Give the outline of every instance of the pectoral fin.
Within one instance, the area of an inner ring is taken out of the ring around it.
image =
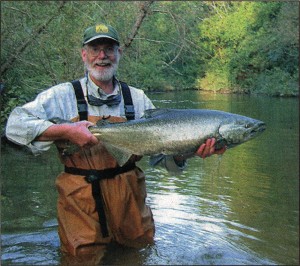
[[[132,155],[132,153],[129,153],[129,152],[112,145],[108,143],[104,143],[104,145],[108,151],[117,161],[120,166],[123,166],[129,160]]]
[[[165,157],[165,155],[163,154],[159,154],[151,156],[150,157],[149,162],[150,166],[154,167],[155,166],[159,164]]]

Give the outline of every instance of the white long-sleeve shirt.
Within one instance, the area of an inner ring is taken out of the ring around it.
[[[34,154],[38,154],[49,149],[52,142],[39,141],[35,141],[36,137],[40,135],[49,127],[54,123],[48,121],[55,117],[67,120],[70,120],[78,116],[77,102],[73,87],[69,81],[52,87],[40,93],[35,100],[13,110],[8,119],[6,130],[6,135],[8,139],[15,143],[29,147]],[[151,101],[142,90],[129,86],[132,97],[133,103],[135,110],[135,115],[136,119],[140,118],[146,109],[155,108]],[[123,96],[121,100],[119,106],[108,107],[107,105],[99,106],[93,106],[87,103],[88,105],[88,113],[92,116],[99,116],[108,115],[125,117]],[[87,92],[87,85],[89,94],[99,98],[98,88],[91,80],[84,77],[80,81],[86,100]],[[102,96],[102,100],[111,95],[119,93],[120,87],[117,81],[114,90],[112,94]]]
[[[78,117],[77,101],[73,87],[69,81],[52,87],[38,94],[35,100],[20,107],[16,107],[9,116],[6,128],[6,135],[9,140],[17,144],[26,146],[31,150],[33,154],[37,155],[48,150],[54,141],[36,141],[35,139],[45,131],[49,127],[54,124],[48,120],[57,117],[66,120],[71,120]],[[125,117],[124,102],[123,96],[119,105],[110,107],[106,105],[98,106],[93,106],[87,103],[87,87],[89,94],[99,98],[98,87],[94,84],[90,78],[85,77],[80,80],[83,91],[88,107],[88,113],[92,116],[106,116],[108,115]],[[135,118],[138,119],[142,117],[145,110],[155,108],[151,101],[142,90],[129,86],[135,111]],[[168,156],[162,158],[160,161],[166,168],[176,173],[178,167],[173,160]],[[119,82],[116,82],[113,94],[107,95],[102,91],[101,99],[105,99],[111,95],[116,95],[120,90]]]

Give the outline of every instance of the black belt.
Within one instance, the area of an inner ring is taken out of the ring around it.
[[[101,187],[99,183],[100,179],[108,179],[113,178],[117,175],[122,173],[127,172],[135,168],[135,164],[133,162],[132,164],[128,164],[122,167],[104,169],[104,170],[87,169],[83,169],[65,166],[65,172],[71,174],[84,176],[86,181],[92,185],[92,194],[95,201],[97,213],[98,213],[99,221],[101,227],[102,237],[109,237],[106,221],[106,216],[104,210],[103,197],[102,199]]]

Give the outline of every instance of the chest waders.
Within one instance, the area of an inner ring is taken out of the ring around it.
[[[101,187],[99,182],[101,179],[105,179],[114,178],[116,175],[124,173],[134,169],[135,165],[133,162],[122,167],[103,169],[105,170],[87,169],[82,169],[73,167],[69,167],[65,166],[65,172],[71,174],[76,175],[80,175],[85,176],[86,181],[91,184],[92,188],[92,195],[95,201],[96,208],[98,215],[99,221],[101,228],[101,232],[103,237],[108,237],[109,235],[106,221],[106,217],[104,209],[104,204],[102,196]],[[80,120],[88,120],[88,107],[84,97],[83,91],[79,79],[71,82],[73,86],[76,95],[79,117]],[[131,95],[130,90],[127,84],[120,81],[124,103],[125,115],[128,120],[133,120],[135,117],[135,113]]]

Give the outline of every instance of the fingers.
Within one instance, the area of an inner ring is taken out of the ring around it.
[[[91,122],[84,120],[85,121],[80,121],[75,123],[81,126],[85,126],[87,128],[91,126],[94,126],[95,124]]]
[[[205,143],[201,144],[199,148],[196,153],[196,155],[204,159],[205,158],[210,156],[214,154],[222,154],[226,151],[226,147],[224,147],[218,150],[215,150],[215,146],[216,140],[215,138],[209,138],[211,139],[207,139]]]
[[[205,143],[201,144],[201,145],[198,150],[197,149],[196,155],[204,159],[205,158],[213,154],[215,150],[214,146],[215,142],[215,139],[213,138],[211,139],[207,139]]]
[[[95,145],[99,142],[97,138],[89,131],[88,127],[93,126],[94,124],[88,121],[80,121],[73,124],[73,129],[71,133],[70,131],[70,140],[77,145],[82,148],[90,148]]]
[[[203,145],[202,143],[196,153],[196,155],[200,156],[201,158],[203,153],[203,152],[206,146],[206,145],[204,142]]]
[[[91,135],[86,138],[86,142],[87,143],[83,144],[83,148],[90,148],[95,145],[98,144],[99,141],[98,140],[95,136],[91,134]]]
[[[82,136],[82,147],[85,148],[90,148],[95,145],[99,142],[97,138],[88,130],[84,136]]]
[[[226,151],[227,147],[225,146],[221,148],[222,149],[215,150],[214,154],[216,154],[220,155],[224,153]]]
[[[215,141],[215,140],[213,137],[212,139],[208,139],[206,142],[206,149],[205,147],[203,157],[205,158],[210,156],[214,153],[215,149],[214,147]]]
[[[92,146],[98,143],[99,142],[97,138],[89,131],[88,128],[95,125],[94,123],[87,121],[82,121],[78,122],[81,123],[83,127],[84,127],[88,130],[86,130],[85,131],[87,135],[86,142],[87,142],[85,146]]]

